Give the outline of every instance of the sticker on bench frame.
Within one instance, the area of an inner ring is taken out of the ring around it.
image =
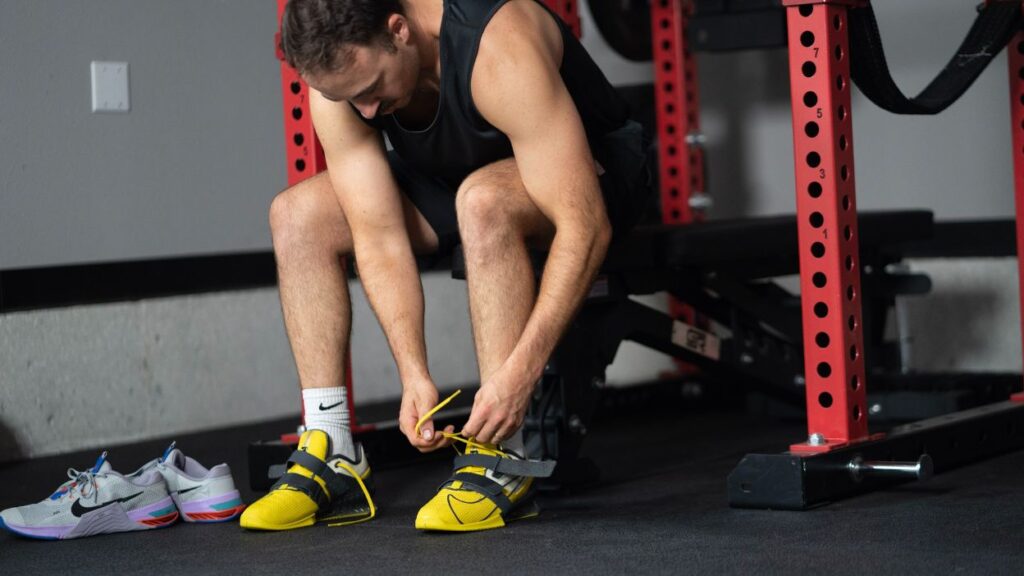
[[[690,325],[679,321],[673,321],[671,342],[675,345],[716,361],[720,359],[721,347],[721,339],[711,333],[701,330]]]

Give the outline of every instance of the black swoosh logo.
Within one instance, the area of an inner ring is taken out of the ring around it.
[[[324,411],[336,407],[340,405],[345,401],[343,400],[325,407],[322,402],[320,403],[319,408],[320,411]]]
[[[81,504],[80,500],[76,500],[72,505],[71,511],[74,516],[81,517],[83,514],[97,510],[118,502],[126,502],[144,493],[142,492],[137,493],[137,494],[109,501],[99,505],[86,507]]]
[[[178,489],[177,494],[183,494],[197,489],[201,487],[202,486],[195,486],[190,488],[179,490]]]

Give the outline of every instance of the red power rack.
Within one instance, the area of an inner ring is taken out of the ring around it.
[[[787,13],[797,203],[797,212],[808,424],[808,442],[790,447],[795,453],[813,453],[831,450],[849,443],[868,440],[860,288],[860,273],[855,191],[847,8],[864,5],[862,0],[783,0]]]
[[[703,221],[711,200],[705,192],[705,162],[699,112],[699,96],[696,62],[690,47],[687,31],[689,20],[693,13],[692,0],[657,0],[651,4],[653,54],[655,77],[654,83],[657,132],[659,147],[659,174],[662,220],[665,224],[686,224]],[[691,307],[671,297],[669,304],[669,312],[673,319],[692,325],[704,324]],[[678,372],[682,374],[692,374],[696,369],[686,362],[675,360]]]

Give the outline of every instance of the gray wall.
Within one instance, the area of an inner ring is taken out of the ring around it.
[[[266,249],[269,243],[265,216],[271,197],[285,185],[283,131],[273,38],[277,12],[273,1],[4,0],[0,4],[0,61],[5,79],[0,85],[0,256],[0,269]],[[132,108],[130,114],[92,114],[89,69],[91,60],[128,61]]]
[[[164,2],[156,0],[1,0],[0,5],[0,63],[5,74],[0,97],[0,268],[268,249],[266,208],[285,180],[277,69],[272,48],[274,2],[243,0]],[[274,289],[0,315],[0,460],[54,453],[298,414],[296,379]],[[941,218],[1012,215],[1012,199],[1006,64],[1002,56],[964,99],[938,118],[899,118],[879,111],[855,94],[854,115],[860,207],[933,207]],[[709,138],[711,184],[717,218],[793,211],[792,147],[785,52],[699,56],[703,123]],[[988,370],[1021,369],[1015,262],[913,262],[935,276],[936,297],[907,303],[918,369],[964,368]],[[960,0],[933,0],[924,14],[907,3],[881,2],[876,8],[894,72],[907,92],[916,92],[940,69],[968,27],[972,8]],[[444,389],[476,380],[463,287],[438,274],[425,277],[428,341],[433,375]],[[357,286],[353,359],[358,402],[397,397],[399,385],[385,342]],[[127,60],[131,67],[132,113],[123,116],[89,114],[88,62],[92,60]],[[649,65],[628,63],[608,52],[583,7],[585,43],[607,74],[618,84],[640,84],[650,80]],[[627,344],[609,373],[610,382],[621,384],[649,379],[672,364],[659,355]],[[646,300],[663,306],[663,295]]]

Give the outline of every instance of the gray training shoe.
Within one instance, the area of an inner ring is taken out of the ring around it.
[[[0,527],[25,537],[48,540],[69,539],[109,533],[154,529],[169,526],[178,519],[179,513],[169,493],[163,476],[155,470],[136,476],[126,477],[113,470],[104,451],[91,469],[85,471],[67,470],[70,480],[61,485],[51,496],[38,503],[0,511]]]

